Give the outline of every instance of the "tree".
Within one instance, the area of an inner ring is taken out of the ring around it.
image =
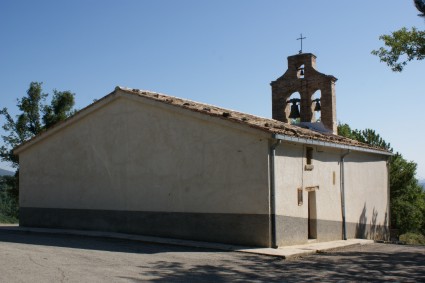
[[[413,27],[410,31],[404,27],[401,29],[390,34],[392,35],[382,35],[378,38],[384,41],[384,43],[387,48],[382,47],[377,50],[373,50],[371,54],[379,56],[381,62],[385,62],[394,72],[401,72],[408,62],[414,60],[423,60],[425,57],[425,31],[420,31]]]
[[[50,105],[45,106],[43,110],[44,114],[43,116],[43,120],[45,128],[49,128],[58,122],[62,121],[71,116],[76,112],[73,108],[74,104],[74,94],[69,91],[65,91],[61,92],[54,90],[53,98]]]
[[[395,153],[390,160],[390,201],[391,227],[399,229],[401,233],[412,232],[421,232],[425,235],[425,193],[415,177],[416,175],[417,164],[412,161],[408,161],[399,153]],[[361,131],[356,129],[352,130],[348,124],[338,124],[338,134],[365,143],[387,149],[393,151],[389,144],[373,130],[367,129]]]
[[[380,147],[388,150],[393,151],[390,145],[390,143],[388,143],[378,134],[373,130],[372,129],[358,130],[357,129],[353,130],[352,130],[348,124],[343,124],[339,123],[338,128],[338,134],[370,145]]]
[[[378,39],[383,40],[386,47],[381,47],[377,50],[373,50],[371,53],[379,57],[381,62],[385,62],[394,72],[401,72],[408,62],[414,60],[423,60],[425,57],[425,31],[421,31],[414,27],[409,30],[404,27],[399,30],[393,32],[389,35],[381,35]],[[415,6],[422,13],[418,16],[425,16],[425,0],[414,0]]]
[[[0,221],[3,215],[7,219],[16,219],[18,215],[19,177],[19,167],[18,158],[13,153],[13,149],[24,142],[46,130],[58,122],[64,120],[75,113],[74,106],[75,102],[74,98],[75,94],[69,91],[60,91],[54,90],[52,99],[49,105],[44,104],[48,95],[42,92],[42,82],[31,82],[26,95],[17,101],[17,106],[20,112],[15,119],[10,115],[7,108],[0,109],[0,116],[5,117],[5,122],[2,127],[6,134],[1,136],[3,140],[3,144],[0,148],[0,157],[2,161],[11,163],[12,167],[17,168],[14,176],[4,177],[0,179]]]
[[[19,166],[17,158],[13,153],[13,148],[19,145],[33,137],[52,126],[56,123],[65,119],[75,112],[73,109],[75,103],[74,94],[69,91],[59,91],[55,90],[50,105],[43,104],[48,94],[42,93],[42,83],[38,82],[31,82],[26,95],[17,101],[17,106],[21,113],[14,120],[9,113],[7,108],[0,109],[0,115],[3,115],[6,121],[3,128],[7,135],[1,135],[4,143],[0,148],[0,156],[2,161],[9,162],[16,168]]]
[[[9,222],[11,223],[16,222],[19,216],[19,210],[17,184],[17,179],[13,176],[0,176],[0,223],[5,222]]]
[[[418,15],[424,17],[425,15],[425,1],[423,0],[414,0],[414,3],[416,7],[421,13],[421,14]]]

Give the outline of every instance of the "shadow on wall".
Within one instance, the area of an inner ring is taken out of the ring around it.
[[[389,231],[388,226],[388,212],[385,212],[385,218],[383,223],[377,223],[378,212],[374,207],[372,213],[372,220],[368,223],[366,204],[365,202],[361,215],[358,222],[356,226],[355,237],[363,239],[384,240],[388,240]]]

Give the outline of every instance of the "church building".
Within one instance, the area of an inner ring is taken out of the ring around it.
[[[308,52],[288,57],[288,69],[281,77],[271,83],[272,93],[272,120],[214,106],[144,90],[116,87],[114,91],[15,149],[20,161],[20,226],[106,231],[251,246],[270,247],[354,238],[387,239],[389,232],[389,197],[388,162],[391,152],[342,137],[337,135],[335,77],[320,73],[316,68],[316,57]]]

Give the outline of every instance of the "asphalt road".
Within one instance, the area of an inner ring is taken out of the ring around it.
[[[343,250],[310,256],[290,261],[271,257],[240,253],[174,246],[152,244],[123,240],[90,237],[1,231],[0,236],[0,282],[170,282],[311,282],[382,281],[425,282],[425,247],[382,244],[374,244],[347,248]]]

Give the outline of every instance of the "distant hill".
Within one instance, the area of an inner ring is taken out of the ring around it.
[[[0,168],[0,176],[9,175],[14,175],[14,172],[6,170]]]

